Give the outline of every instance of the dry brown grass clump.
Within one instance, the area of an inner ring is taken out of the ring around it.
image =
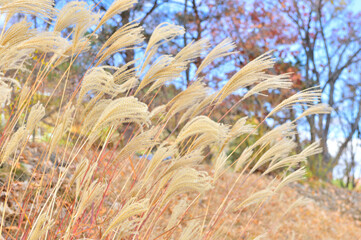
[[[104,65],[105,60],[117,52],[138,48],[141,53],[143,41],[142,29],[135,21],[123,26],[110,37],[93,57],[93,63],[85,73],[80,85],[70,94],[66,91],[71,70],[80,53],[90,50],[90,41],[102,25],[115,15],[130,8],[135,0],[116,0],[104,14],[93,13],[90,6],[85,3],[70,2],[59,12],[55,11],[50,0],[34,1],[19,0],[15,1],[0,1],[0,12],[6,16],[3,30],[0,36],[0,79],[1,105],[11,109],[1,136],[1,166],[11,166],[1,181],[2,203],[0,233],[5,238],[28,239],[78,239],[82,238],[101,239],[219,239],[234,231],[235,224],[225,225],[228,212],[236,212],[241,216],[244,210],[253,207],[255,213],[260,209],[287,184],[303,178],[305,170],[294,168],[305,161],[307,157],[320,151],[316,143],[300,153],[294,154],[295,146],[292,142],[298,118],[271,130],[246,149],[232,165],[228,166],[227,161],[234,152],[227,154],[228,145],[236,138],[241,138],[240,147],[249,136],[256,133],[259,126],[247,125],[247,118],[242,118],[233,125],[225,125],[211,115],[229,95],[242,88],[251,87],[245,98],[255,94],[267,92],[271,88],[291,88],[287,75],[273,76],[265,71],[273,66],[274,60],[269,52],[262,55],[237,72],[222,88],[213,93],[197,76],[215,59],[230,54],[235,45],[227,39],[211,50],[208,41],[204,39],[191,43],[174,56],[168,55],[158,56],[158,47],[184,33],[184,28],[170,24],[161,24],[155,30],[141,58],[119,67]],[[55,95],[59,96],[58,113],[51,130],[43,129],[43,135],[48,137],[48,141],[39,158],[36,167],[31,169],[20,193],[13,195],[18,181],[16,172],[21,161],[21,157],[32,138]],[[192,85],[159,108],[151,104],[163,85],[182,76],[188,65],[201,56],[205,58],[194,77]],[[319,99],[321,92],[313,87],[290,97],[274,108],[266,118],[286,108],[299,104],[312,108],[307,114],[327,113],[331,110],[325,106],[313,107]],[[238,188],[253,189],[248,180],[250,175],[261,167],[267,169],[264,175],[277,170],[282,170],[281,176],[262,188],[239,195]],[[59,78],[58,83],[46,100],[33,104],[40,86],[47,84],[46,77],[63,64],[68,66]],[[30,24],[24,20],[11,26],[13,16],[18,13],[32,14],[55,24],[53,32],[42,29],[30,29]],[[220,186],[218,182],[234,164],[238,172],[227,188],[221,201],[216,204],[212,199]],[[214,172],[203,171],[201,164],[206,157],[211,158],[215,167]],[[254,215],[248,215],[249,223],[239,228],[241,234],[245,233],[254,219]],[[10,202],[16,202],[16,210],[11,212],[6,210]],[[271,230],[265,229],[259,236],[267,237]],[[178,198],[186,195],[191,197],[179,203]],[[165,219],[164,214],[171,209],[173,215]],[[65,38],[62,33],[70,28],[72,32]],[[205,202],[208,208],[199,209],[197,205]],[[75,126],[80,126],[81,130],[74,132]],[[164,128],[173,128],[170,134]],[[10,98],[13,91],[17,98]]]

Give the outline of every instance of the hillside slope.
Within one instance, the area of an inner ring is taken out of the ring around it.
[[[356,240],[361,239],[361,223],[360,219],[361,215],[361,194],[342,189],[329,185],[322,187],[311,187],[309,183],[301,184],[297,183],[285,188],[280,195],[275,197],[263,205],[260,209],[250,208],[241,213],[237,220],[237,212],[229,215],[230,222],[235,222],[232,229],[227,228],[229,239],[239,239],[239,234],[245,226],[252,215],[257,211],[253,219],[246,228],[245,233],[241,239],[250,239],[263,233],[270,230],[270,235],[264,239],[298,239],[302,240],[325,239],[339,239]],[[248,183],[254,185],[255,189],[264,189],[270,182],[272,178],[262,178],[258,175],[254,174],[248,179]],[[224,186],[218,195],[223,197],[226,193],[228,188],[232,183],[237,174],[229,172],[222,179],[220,184]],[[304,197],[309,200],[307,204],[293,209],[288,214],[284,215],[290,205],[300,197]],[[245,194],[246,189],[237,189],[240,195]],[[218,206],[218,202],[211,205]],[[226,223],[225,226],[230,226]]]

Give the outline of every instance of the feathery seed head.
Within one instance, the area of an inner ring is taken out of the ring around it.
[[[109,101],[108,100],[108,104],[103,111],[99,110],[100,115],[97,120],[92,127],[88,139],[88,146],[92,145],[95,140],[99,137],[99,135],[104,128],[109,127],[113,125],[118,126],[124,123],[135,123],[139,125],[143,130],[143,125],[148,126],[150,122],[148,108],[146,104],[139,101],[134,97],[122,97],[117,99]]]
[[[39,0],[35,1],[31,0],[0,0],[0,12],[2,13],[6,13],[7,15],[7,19],[8,21],[11,17],[17,13],[30,14],[34,15],[43,19],[43,20],[48,22],[48,21],[52,19],[55,14],[54,4],[54,0]]]
[[[214,121],[209,118],[205,116],[198,116],[189,121],[182,129],[179,134],[176,140],[177,144],[178,143],[191,136],[198,135],[204,135],[202,136],[206,139],[202,139],[207,141],[207,143],[222,143],[226,138],[229,131],[229,126],[214,122]]]
[[[115,15],[125,11],[133,7],[133,5],[137,3],[137,0],[115,0],[102,17],[100,21],[95,30],[96,30],[101,26]]]
[[[231,78],[224,86],[220,91],[220,95],[217,103],[221,103],[226,97],[235,91],[241,88],[247,87],[261,80],[267,79],[270,75],[266,74],[264,70],[270,69],[274,64],[274,59],[270,55],[270,51],[260,56],[246,65],[239,71],[234,75]]]
[[[36,104],[32,107],[28,117],[27,120],[26,128],[29,133],[32,133],[36,126],[45,115],[45,109],[43,105],[38,102],[37,104]]]
[[[130,218],[130,217],[139,215],[143,213],[148,210],[149,206],[149,199],[144,199],[137,201],[133,198],[127,201],[127,202],[120,211],[119,213],[113,220],[105,231],[102,238],[103,239],[112,231],[116,228],[120,226],[123,222]]]
[[[224,57],[235,53],[237,52],[230,52],[228,51],[232,51],[236,46],[234,42],[229,38],[226,38],[209,52],[207,56],[204,59],[201,64],[198,68],[195,74],[197,76],[205,68],[212,62],[216,59],[222,57]]]

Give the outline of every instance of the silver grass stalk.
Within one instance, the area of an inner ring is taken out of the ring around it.
[[[222,102],[226,97],[235,91],[242,88],[247,87],[259,81],[264,80],[270,77],[270,75],[265,73],[265,70],[270,69],[274,64],[274,59],[270,55],[270,53],[265,53],[249,63],[234,75],[230,79],[219,92],[219,98],[217,102],[218,103]]]
[[[229,131],[229,126],[214,122],[214,121],[209,118],[205,116],[198,116],[189,121],[182,129],[179,134],[176,140],[177,143],[179,143],[185,139],[191,136],[198,135],[202,135],[206,138],[208,139],[207,142],[214,143],[222,143],[227,137],[227,135]]]
[[[30,49],[35,49],[39,51],[39,52],[50,53],[54,53],[58,55],[63,56],[66,49],[66,48],[70,46],[70,44],[66,39],[61,37],[59,33],[51,32],[42,32],[29,39],[22,42],[21,44],[17,45],[17,50]]]
[[[45,20],[46,21],[48,21],[48,19],[52,19],[55,14],[55,9],[53,8],[54,2],[53,0],[39,0],[35,1],[29,0],[1,0],[0,3],[0,12],[8,14],[7,15],[7,19],[10,19],[14,14],[18,13],[31,14],[39,17]]]
[[[184,228],[179,238],[181,240],[191,240],[195,239],[200,236],[199,235],[201,228],[201,226],[198,220],[193,220],[189,221],[185,229]]]
[[[143,213],[148,210],[149,206],[149,199],[144,199],[137,201],[133,198],[134,199],[129,199],[127,202],[120,211],[118,215],[114,217],[114,218],[105,231],[102,237],[103,240],[111,231],[120,226],[121,226],[122,223],[128,219],[133,216],[139,215]]]
[[[88,6],[86,2],[79,2],[71,1],[73,2],[69,2],[59,11],[54,27],[54,31],[56,32],[60,32],[72,25],[76,26],[77,25],[85,25],[88,23],[91,18],[92,13],[89,6]]]
[[[298,117],[293,121],[296,121],[302,118],[310,115],[321,114],[331,114],[331,113],[333,110],[333,108],[326,104],[321,103],[312,106],[307,109]]]
[[[96,30],[101,26],[115,15],[125,11],[133,7],[133,5],[137,3],[137,0],[114,0],[114,1],[112,4],[104,14],[101,19],[95,30]]]
[[[263,81],[258,84],[247,92],[242,98],[242,100],[243,100],[255,94],[260,94],[260,92],[265,91],[272,89],[289,89],[291,88],[293,83],[292,82],[289,78],[289,74],[282,74],[280,75],[274,76],[270,76],[269,79]]]
[[[209,177],[207,172],[198,171],[193,168],[186,167],[180,169],[173,175],[168,187],[165,192],[163,198],[161,206],[169,201],[173,197],[182,193],[192,192],[203,193],[207,191],[212,188],[211,182],[211,178]]]
[[[152,127],[152,128],[146,131],[145,131],[134,137],[121,149],[119,153],[115,158],[115,159],[119,159],[121,160],[131,156],[134,152],[139,151],[145,150],[159,144],[160,140],[155,137],[158,133],[160,129],[159,127]]]
[[[96,67],[91,69],[86,73],[82,82],[82,84],[78,99],[78,104],[82,101],[86,94],[94,94],[96,99],[98,94],[103,93],[108,94],[114,97],[120,93],[125,91],[119,86],[119,85],[114,82],[114,78],[113,75],[105,70],[105,67]]]
[[[236,207],[237,210],[244,208],[250,205],[259,203],[264,201],[269,198],[275,194],[275,191],[272,190],[267,188],[256,192],[249,196],[249,197]]]
[[[15,153],[16,150],[24,144],[28,137],[29,132],[27,130],[25,126],[21,126],[11,137],[9,141],[7,142],[1,161],[0,165],[1,164],[7,160],[11,154]]]
[[[278,159],[286,157],[296,146],[296,144],[291,140],[286,138],[276,142],[275,145],[271,146],[271,148],[266,151],[255,164],[251,170],[250,171],[251,174],[261,166],[269,162],[272,164],[272,161],[274,161]]]
[[[141,102],[136,98],[132,97],[123,97],[111,101],[101,113],[99,117],[93,126],[88,138],[89,142],[89,146],[94,143],[95,140],[98,139],[100,133],[104,128],[109,127],[113,125],[117,126],[124,123],[135,123],[139,125],[142,130],[144,125],[149,125],[149,114],[147,105]]]
[[[174,207],[172,210],[172,213],[165,229],[166,232],[176,225],[179,218],[184,212],[188,206],[189,204],[186,199],[181,199]]]
[[[195,74],[197,76],[201,72],[212,62],[216,59],[218,58],[225,57],[232,54],[237,53],[232,51],[236,46],[234,42],[229,38],[226,38],[220,43],[210,51],[201,63],[197,70]]]
[[[99,51],[97,55],[98,59],[96,66],[108,59],[111,55],[116,53],[120,51],[123,51],[135,48],[135,46],[143,42],[144,38],[142,34],[143,28],[135,24],[129,24],[118,30],[106,41],[103,46]]]
[[[307,106],[309,107],[313,105],[320,100],[322,91],[317,87],[312,87],[297,93],[288,98],[284,100],[273,109],[266,117],[268,117],[280,111],[280,110],[289,108],[297,104],[299,104],[303,106]]]
[[[304,179],[305,177],[306,172],[304,167],[301,168],[293,172],[287,176],[283,178],[281,182],[279,183],[275,189],[275,192],[279,191],[282,188],[292,182],[298,181]]]
[[[32,24],[28,22],[24,19],[19,22],[14,24],[9,27],[1,38],[0,41],[0,45],[5,46],[12,46],[17,45],[26,40],[34,36],[36,32],[35,30],[30,29],[31,25]]]
[[[33,240],[42,239],[42,238],[51,227],[53,223],[53,222],[46,213],[42,213],[44,214],[41,214],[33,226],[29,235],[27,239],[29,240]]]
[[[169,119],[170,118],[176,114],[186,109],[192,109],[190,113],[185,113],[187,117],[188,118],[189,118],[191,113],[194,113],[192,107],[197,105],[198,104],[207,97],[209,92],[210,92],[210,88],[205,86],[206,85],[200,81],[202,80],[198,80],[188,87],[187,89],[180,93],[167,103],[167,108],[169,108],[168,112],[165,117],[165,119]]]
[[[33,106],[30,111],[29,115],[27,119],[26,128],[29,133],[32,133],[36,126],[45,115],[45,109],[43,105],[38,102],[38,103]]]
[[[144,71],[145,67],[149,64],[152,58],[156,53],[158,49],[159,46],[165,43],[170,41],[176,37],[184,34],[184,28],[179,26],[167,23],[162,23],[157,26],[154,30],[150,38],[146,49],[144,55],[144,59],[142,67],[140,70],[141,75]]]

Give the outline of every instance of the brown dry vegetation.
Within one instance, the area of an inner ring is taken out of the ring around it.
[[[354,206],[350,206],[337,195],[357,196],[361,197],[361,193],[351,192],[347,190],[338,188],[328,184],[321,186],[316,183],[302,182],[283,188],[279,195],[273,197],[260,206],[246,208],[241,211],[225,211],[223,219],[220,223],[220,229],[224,234],[224,239],[251,239],[264,233],[269,232],[267,239],[339,239],[356,240],[361,238],[361,221],[357,220],[361,215],[354,209],[355,214],[350,214]],[[194,208],[181,225],[177,226],[177,232],[185,227],[187,222],[193,219],[204,219],[204,213],[209,212],[205,220],[210,220],[210,216],[215,212],[228,192],[238,174],[228,170],[218,181],[212,194],[203,196],[194,204]],[[19,171],[18,179],[14,184],[11,199],[19,199],[19,195],[25,190],[28,185],[26,173],[34,172],[33,168],[44,149],[44,144],[31,144],[24,152],[20,161],[30,167],[25,171]],[[274,178],[270,176],[262,176],[258,173],[249,176],[243,184],[238,184],[232,194],[232,200],[241,199],[252,194],[252,192],[266,188]],[[169,239],[164,234],[163,230],[172,214],[174,205],[184,200],[192,201],[196,196],[195,194],[184,194],[177,197],[164,212],[155,228],[151,239]],[[7,207],[7,221],[5,225],[5,232],[16,233],[17,228],[14,223],[14,214],[20,209],[15,201],[9,201]],[[109,196],[116,196],[123,187],[124,182],[122,177],[133,174],[131,165],[127,165],[122,170],[109,191]],[[300,198],[307,198],[307,203],[290,210],[286,215],[289,206]],[[212,175],[214,171],[211,166],[204,164],[198,167]],[[112,205],[111,197],[100,211],[104,211]],[[50,173],[45,181],[56,183],[56,179],[51,179]],[[50,160],[47,164],[50,169],[54,168],[54,163]],[[330,201],[336,202],[332,207],[328,206]],[[350,211],[346,212],[341,210],[348,207]],[[100,166],[99,171],[103,171],[104,167]],[[105,159],[104,165],[111,159]],[[133,159],[135,165],[138,160]],[[96,232],[93,228],[94,236],[96,236]],[[2,204],[5,198],[1,198]],[[118,210],[114,209],[110,214]]]

